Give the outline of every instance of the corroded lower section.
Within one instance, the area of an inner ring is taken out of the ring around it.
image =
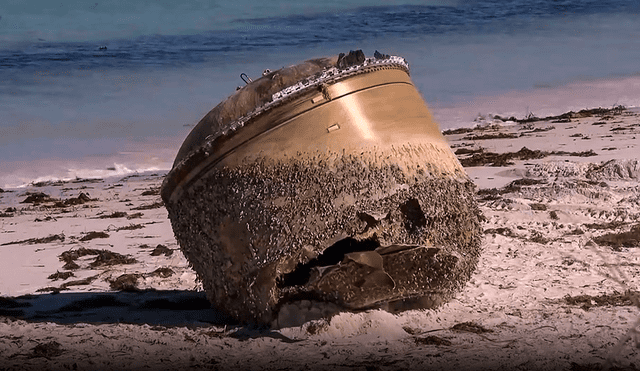
[[[418,307],[431,307],[450,298],[470,277],[477,263],[480,251],[480,213],[474,199],[473,185],[463,171],[445,173],[437,171],[427,162],[422,163],[411,155],[421,152],[407,143],[403,150],[393,154],[381,153],[365,156],[361,154],[326,153],[287,159],[260,158],[232,167],[215,167],[200,175],[179,198],[167,204],[174,231],[183,251],[202,281],[209,298],[216,306],[242,321],[270,323],[293,302],[331,303],[332,307],[353,310],[381,307],[392,311]],[[403,162],[412,164],[411,168],[396,165]]]

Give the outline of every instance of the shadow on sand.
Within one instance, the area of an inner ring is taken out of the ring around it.
[[[236,325],[235,321],[211,306],[204,292],[177,290],[165,291],[145,290],[130,292],[112,292],[56,293],[15,297],[0,297],[0,316],[10,317],[31,322],[52,322],[60,324],[87,323],[119,323],[142,324],[165,326],[191,326]]]

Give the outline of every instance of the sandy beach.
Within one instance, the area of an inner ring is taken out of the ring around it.
[[[478,117],[477,126],[443,132],[477,188],[476,196],[485,217],[483,251],[476,273],[460,294],[437,310],[415,310],[393,315],[383,311],[347,313],[289,328],[263,329],[238,325],[210,306],[194,273],[179,249],[158,192],[166,172],[144,173],[122,177],[39,183],[0,191],[0,370],[45,369],[97,370],[108,369],[165,370],[187,367],[195,369],[346,370],[450,369],[589,370],[620,369],[637,370],[640,366],[640,250],[640,110],[620,108],[591,109],[550,117]]]

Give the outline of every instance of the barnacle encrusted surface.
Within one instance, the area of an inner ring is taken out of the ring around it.
[[[474,186],[463,171],[443,172],[432,164],[409,154],[419,152],[408,143],[404,151],[391,154],[383,151],[366,156],[331,152],[301,155],[294,158],[257,158],[232,168],[218,167],[211,168],[186,189],[180,198],[167,204],[173,229],[183,251],[201,280],[209,298],[218,308],[245,322],[271,323],[288,303],[299,301],[329,303],[336,308],[355,310],[379,307],[391,310],[434,306],[448,299],[465,284],[475,268],[480,254],[481,214],[474,199]],[[458,163],[450,152],[442,161]],[[331,258],[326,255],[340,249],[344,250]],[[410,169],[397,163],[412,163]]]

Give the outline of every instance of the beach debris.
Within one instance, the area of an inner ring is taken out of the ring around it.
[[[420,337],[414,337],[414,341],[417,343],[415,344],[424,345],[449,346],[451,346],[452,342],[446,339],[437,336],[431,335],[430,336]]]
[[[451,327],[451,330],[455,331],[464,332],[469,332],[478,334],[495,332],[493,330],[489,329],[486,328],[476,323],[472,322],[462,322],[464,323],[459,323]]]
[[[501,139],[511,139],[519,137],[521,135],[511,133],[507,133],[501,132],[502,133],[491,134],[471,135],[464,138],[462,139],[467,140],[480,140]]]
[[[434,308],[450,299],[469,279],[479,259],[482,217],[474,196],[475,189],[409,78],[409,64],[401,57],[381,55],[367,59],[361,50],[333,57],[316,59],[271,72],[248,83],[209,112],[191,131],[177,154],[173,168],[165,178],[160,192],[181,249],[200,279],[209,299],[216,307],[240,321],[280,327],[298,325],[310,320],[325,318],[343,310],[383,309],[392,312],[418,308]]]
[[[632,227],[630,231],[617,233],[610,233],[599,236],[593,238],[594,242],[603,245],[609,246],[615,249],[619,249],[623,247],[633,248],[640,247],[640,224],[637,224]]]
[[[498,228],[494,228],[486,229],[483,234],[490,234],[494,235],[497,234],[508,237],[515,237],[519,236],[511,229],[506,227],[500,227]]]
[[[145,228],[145,226],[141,224],[129,224],[131,225],[121,227],[117,227],[115,230],[116,232],[124,230],[136,230]]]
[[[597,116],[602,118],[602,120],[611,120],[614,116],[621,115],[626,110],[626,106],[618,105],[611,108],[598,108],[584,109],[577,112],[570,111],[556,116],[537,117],[531,113],[523,119],[518,119],[512,116],[507,118],[504,118],[498,115],[494,115],[491,117],[495,120],[499,120],[505,122],[509,121],[523,124],[543,121],[547,121],[561,123],[571,122],[571,119],[583,118]]]
[[[108,238],[109,236],[107,233],[99,231],[91,231],[86,233],[83,237],[78,240],[81,241],[88,241],[97,238]]]
[[[539,159],[550,156],[572,156],[583,157],[596,156],[597,154],[592,150],[579,152],[551,151],[531,150],[526,147],[522,147],[519,151],[515,152],[497,153],[480,151],[473,153],[471,157],[463,158],[460,159],[460,163],[465,167],[485,166],[486,165],[497,167],[501,167],[515,164],[512,160],[524,160]]]
[[[133,219],[140,218],[145,215],[141,212],[136,212],[138,213],[132,213],[134,214],[127,215],[127,219],[129,220]]]
[[[113,280],[109,280],[109,285],[112,290],[123,291],[138,291],[137,285],[138,279],[142,275],[138,274],[122,274]]]
[[[88,194],[82,192],[76,197],[72,197],[64,200],[60,200],[52,197],[42,192],[30,193],[32,192],[27,192],[27,197],[20,203],[30,203],[34,205],[34,206],[47,203],[54,203],[50,207],[63,208],[83,204],[90,201],[97,201],[97,199],[91,199]]]
[[[76,260],[81,257],[88,255],[97,255],[99,252],[99,250],[93,249],[89,249],[82,247],[77,249],[65,251],[59,255],[59,260],[66,262],[70,262]]]
[[[104,215],[100,215],[99,217],[100,219],[115,218],[121,218],[126,217],[128,216],[126,212],[118,211],[117,211],[110,214]]]
[[[36,292],[49,292],[58,293],[65,290],[69,290],[69,287],[74,286],[82,286],[90,284],[98,278],[98,274],[94,276],[86,277],[87,278],[71,281],[69,281],[64,283],[58,287],[46,287],[36,290]]]
[[[61,280],[65,280],[69,278],[69,277],[73,277],[76,276],[72,273],[74,272],[62,272],[56,271],[56,273],[52,274],[46,278],[50,279],[48,280],[53,280],[55,281],[61,279]]]
[[[92,268],[122,264],[132,264],[138,262],[130,256],[126,256],[118,253],[107,250],[89,249],[82,247],[80,248],[66,251],[59,255],[59,259],[68,264],[73,269],[77,269],[80,267],[74,261],[86,255],[96,256],[95,260],[88,265]]]
[[[57,357],[61,355],[65,352],[60,343],[56,341],[52,341],[44,343],[40,343],[33,348],[29,356],[31,358],[43,357],[49,359]]]
[[[105,266],[117,265],[122,264],[133,264],[138,261],[134,258],[127,255],[127,256],[114,252],[107,250],[97,250],[97,255],[94,261],[90,263],[90,267],[95,268]]]
[[[156,196],[160,194],[160,188],[158,187],[156,188],[152,188],[148,190],[143,191],[141,195],[144,196]]]
[[[164,245],[160,244],[158,244],[150,254],[152,256],[158,256],[163,254],[168,257],[172,255],[173,254],[173,250]]]
[[[139,206],[131,208],[131,210],[149,210],[159,208],[164,206],[164,202],[160,201],[150,204],[146,204]]]
[[[93,199],[86,193],[81,192],[77,197],[73,197],[60,201],[55,204],[58,207],[65,207],[83,204],[92,201],[97,201],[97,199]]]
[[[532,210],[541,211],[545,211],[547,210],[547,206],[546,204],[538,203],[533,203],[529,205]]]
[[[49,243],[57,241],[61,241],[61,242],[65,240],[65,236],[61,233],[62,234],[56,234],[41,238],[32,238],[24,240],[9,242],[1,244],[0,245],[1,246],[19,244],[38,244]]]
[[[527,175],[531,177],[546,178],[558,177],[561,178],[579,178],[584,180],[591,185],[597,185],[603,187],[607,186],[606,180],[635,180],[640,179],[640,160],[636,159],[613,159],[600,163],[582,163],[553,161],[537,164],[527,170]]]
[[[57,201],[48,195],[42,192],[30,193],[32,192],[27,192],[27,197],[20,203],[30,203],[34,205],[38,205],[42,203]]]
[[[167,278],[171,276],[176,273],[170,268],[166,267],[160,267],[155,270],[147,275],[147,276],[156,277]]]
[[[474,131],[476,129],[472,128],[468,128],[462,127],[464,128],[449,129],[442,131],[442,134],[445,135],[453,135],[470,133]]]
[[[616,291],[610,294],[603,294],[595,296],[585,294],[574,296],[567,295],[562,299],[566,304],[573,305],[578,305],[587,312],[591,307],[602,306],[632,306],[637,305],[640,296],[637,292],[630,290],[623,293],[620,293]]]

